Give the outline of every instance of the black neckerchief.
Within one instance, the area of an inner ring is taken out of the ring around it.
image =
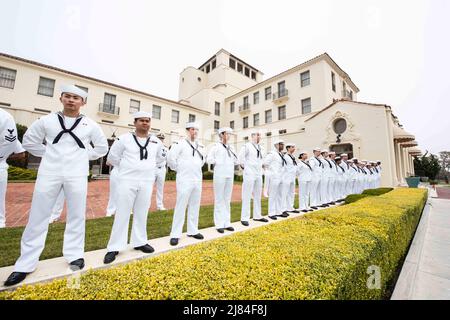
[[[358,172],[357,167],[355,169],[355,166],[351,166],[351,168],[355,170],[357,172]]]
[[[344,167],[343,169],[340,165],[335,165],[338,167],[342,170],[343,173],[345,173]],[[337,170],[338,172],[340,171],[338,170]]]
[[[279,152],[278,153],[282,160],[282,166],[287,165],[287,162],[283,155]]]
[[[229,157],[231,157],[231,153],[237,160],[237,157],[233,151],[231,151],[230,147],[226,145],[223,143],[221,143],[227,151]]]
[[[367,167],[367,168],[369,171],[372,176],[373,174],[373,173],[371,169]]]
[[[256,150],[257,152],[257,158],[262,159],[261,149],[260,148],[258,144],[258,148],[256,147],[254,143],[251,143]]]
[[[316,157],[314,157],[319,163],[319,167],[324,167],[323,163],[320,161],[321,160]]]
[[[290,154],[287,155],[292,159],[294,166],[297,166],[297,161],[296,163],[295,157],[294,157]]]
[[[377,174],[378,172],[378,171],[376,167],[374,167],[374,169],[376,172]]]
[[[198,145],[197,143],[197,148],[193,148],[195,147],[186,139],[186,140],[191,147],[193,151],[192,156],[194,157],[196,152],[197,152],[203,162],[203,156],[199,150],[198,149]]]
[[[148,154],[147,147],[150,141],[151,137],[148,137],[144,146],[141,145],[138,140],[135,134],[132,134],[133,137],[140,150],[140,160],[143,160],[148,158]]]
[[[331,169],[332,167],[331,162],[327,159],[325,157],[324,160],[326,160],[328,163],[330,167]]]
[[[331,161],[333,161],[335,165],[337,173],[338,171],[339,173],[338,167],[337,169],[338,165],[335,160],[332,159]],[[340,166],[339,165],[339,167],[340,167]]]
[[[308,167],[312,172],[312,169],[310,165],[308,165],[310,164],[302,160],[301,161],[308,166]]]
[[[62,129],[55,138],[52,144],[54,144],[58,143],[64,133],[69,133],[73,138],[75,140],[79,147],[85,149],[85,147],[81,140],[72,132],[78,125],[81,121],[82,120],[82,116],[76,119],[76,120],[70,129],[65,128],[64,120],[62,115],[58,113],[57,116]]]

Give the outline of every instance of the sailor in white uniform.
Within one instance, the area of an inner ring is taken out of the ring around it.
[[[106,216],[114,216],[117,210],[117,200],[119,196],[118,191],[117,191],[119,187],[119,166],[117,163],[114,167],[111,163],[107,162],[107,166],[108,165],[112,166],[109,177],[109,197],[106,212]]]
[[[337,165],[335,161],[336,154],[334,151],[330,151],[328,159],[331,164],[332,168],[330,171],[330,177],[328,190],[329,194],[329,197],[331,204],[335,204],[339,200],[341,200],[338,194],[338,180],[337,182],[339,172],[338,171]]]
[[[240,165],[243,170],[242,197],[241,222],[244,226],[249,226],[249,222],[251,214],[251,199],[253,196],[253,220],[263,222],[268,222],[268,220],[263,217],[261,213],[261,202],[263,166],[264,151],[260,144],[261,136],[259,131],[253,130],[250,135],[252,140],[243,145],[241,148],[238,156]]]
[[[89,172],[89,160],[95,160],[105,155],[108,151],[108,146],[106,138],[99,125],[94,121],[80,113],[80,108],[85,105],[87,93],[75,86],[63,86],[60,100],[64,108],[62,112],[45,115],[31,125],[25,134],[23,140],[23,147],[34,156],[42,157],[34,190],[29,219],[21,239],[21,254],[14,267],[14,271],[4,285],[14,285],[24,280],[27,274],[33,272],[36,268],[45,243],[52,208],[59,193],[64,189],[67,205],[67,219],[64,237],[63,254],[65,258],[70,264],[71,268],[78,270],[84,268],[84,251],[87,179]],[[86,148],[91,142],[94,148]]]
[[[214,222],[216,229],[219,233],[224,233],[224,230],[234,231],[234,229],[231,225],[231,208],[230,206],[233,188],[234,176],[234,167],[239,163],[238,158],[234,149],[229,143],[230,136],[233,131],[231,128],[225,127],[218,130],[220,142],[215,143],[209,152],[207,158],[207,163],[214,166],[213,182],[214,192]]]
[[[339,165],[340,165],[343,170],[344,168],[343,181],[343,188],[342,192],[343,198],[345,198],[350,194],[352,193],[351,186],[351,173],[350,171],[351,169],[349,164],[348,155],[349,154],[343,153],[339,156],[341,157],[341,161]]]
[[[330,198],[329,190],[331,175],[334,173],[332,172],[333,168],[331,162],[328,158],[328,150],[321,150],[321,154],[320,161],[322,162],[323,166],[323,173],[322,180],[320,184],[320,190],[321,200],[322,202],[321,207],[326,207],[330,206],[332,201]]]
[[[196,122],[188,122],[186,126],[187,137],[180,140],[172,145],[168,153],[167,162],[170,168],[176,172],[176,184],[177,196],[172,225],[170,244],[174,246],[178,245],[182,233],[187,207],[187,236],[200,240],[205,239],[198,229],[198,222],[202,188],[202,168],[206,160],[206,151],[205,146],[197,141],[199,126]]]
[[[356,194],[358,193],[359,173],[358,167],[357,165],[358,161],[356,158],[352,158],[348,163],[350,167],[351,170],[349,170],[350,174],[350,186],[351,190],[350,194]]]
[[[157,135],[163,145],[160,151],[160,156],[159,154],[158,159],[155,178],[156,190],[156,200],[157,210],[166,210],[163,203],[164,193],[164,188],[166,173],[167,169],[166,168],[168,148],[164,146],[164,142],[165,136],[162,132]]]
[[[345,183],[346,185],[345,176],[346,172],[342,165],[342,161],[341,157],[335,157],[333,160],[335,161],[337,170],[337,174],[335,182],[335,197],[337,198],[337,202],[341,202],[345,200],[346,195],[345,194]]]
[[[5,208],[7,183],[8,179],[8,165],[6,161],[11,154],[18,154],[12,157],[18,157],[23,156],[25,151],[18,139],[16,124],[12,116],[6,111],[0,108],[0,228],[4,228],[6,225],[6,210]]]
[[[282,211],[287,213],[291,212],[296,213],[300,212],[294,208],[295,193],[296,185],[296,179],[298,171],[298,166],[296,158],[295,160],[294,152],[296,151],[296,147],[294,143],[286,143],[286,153],[284,156],[286,164],[282,178]]]
[[[133,210],[133,220],[130,243],[134,249],[147,253],[151,253],[155,250],[148,244],[147,229],[147,220],[155,177],[157,158],[163,145],[160,140],[153,135],[149,133],[151,121],[151,113],[140,111],[133,114],[135,128],[135,132],[129,132],[120,136],[112,145],[108,155],[107,160],[112,166],[119,166],[120,169],[118,173],[117,208],[111,233],[110,239],[107,246],[107,252],[104,258],[104,263],[108,264],[114,261],[117,255],[127,247],[130,215]]]
[[[382,161],[378,160],[376,162],[376,167],[378,174],[377,184],[376,186],[378,189],[381,185],[381,179],[382,173],[381,162]]]
[[[299,210],[304,213],[310,211],[314,211],[310,206],[310,190],[311,182],[313,178],[313,170],[312,166],[308,163],[308,155],[306,151],[301,151],[299,157],[298,165],[298,169],[297,173],[298,175],[299,189]]]
[[[320,148],[316,147],[313,151],[313,156],[308,161],[308,163],[312,169],[312,175],[310,193],[310,207],[313,209],[317,209],[323,203],[321,198],[320,187],[323,178],[323,174],[324,166],[320,158],[320,152],[321,152]]]
[[[277,217],[282,217],[284,218],[289,216],[288,212],[283,212],[283,187],[282,180],[284,173],[286,169],[287,163],[282,152],[284,148],[284,140],[278,139],[273,142],[274,149],[268,153],[264,159],[264,164],[268,169],[270,173],[269,197],[268,204],[268,217],[273,220],[277,220]]]

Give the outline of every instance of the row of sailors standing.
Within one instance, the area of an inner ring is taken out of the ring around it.
[[[67,218],[63,249],[63,254],[70,267],[77,271],[84,268],[84,251],[87,181],[89,160],[95,160],[108,154],[107,163],[114,166],[110,194],[110,214],[116,213],[104,261],[105,265],[113,262],[118,254],[127,247],[130,214],[134,213],[130,243],[134,249],[150,254],[155,250],[148,244],[147,229],[147,220],[154,183],[164,177],[158,171],[167,165],[176,172],[176,203],[170,236],[170,245],[178,245],[187,214],[187,235],[199,240],[204,239],[198,228],[198,222],[202,189],[202,167],[207,162],[214,167],[214,221],[217,232],[234,231],[230,221],[230,207],[235,165],[240,165],[243,172],[241,224],[249,226],[252,198],[253,202],[253,220],[268,222],[261,214],[261,199],[263,169],[268,175],[269,219],[288,216],[288,211],[299,212],[293,207],[296,175],[300,182],[301,201],[300,209],[307,210],[314,205],[324,204],[342,197],[345,192],[329,189],[331,175],[324,169],[327,156],[318,159],[321,164],[316,170],[313,160],[307,161],[307,153],[303,153],[298,161],[294,158],[295,145],[287,143],[287,154],[282,153],[285,145],[281,140],[274,144],[276,149],[265,155],[260,143],[261,136],[260,132],[252,132],[251,141],[245,144],[237,154],[229,142],[231,128],[221,128],[218,133],[220,139],[207,154],[205,146],[198,142],[199,125],[193,121],[186,124],[186,137],[174,143],[168,151],[160,139],[149,133],[152,114],[140,111],[134,114],[135,131],[122,135],[114,142],[109,151],[106,137],[97,123],[79,112],[85,104],[87,93],[75,85],[62,87],[60,100],[64,111],[47,115],[34,122],[23,136],[23,148],[35,156],[42,158],[34,190],[28,222],[21,239],[21,254],[14,267],[14,271],[4,283],[9,286],[22,282],[27,275],[35,270],[45,245],[50,217],[58,198],[63,194],[67,204]],[[368,179],[351,185],[358,191],[367,187]],[[21,152],[21,145],[16,145],[7,152]],[[319,182],[312,184],[308,193],[308,180],[315,181],[317,176]],[[358,173],[367,174],[365,168],[360,167]],[[161,197],[158,206],[163,206]]]

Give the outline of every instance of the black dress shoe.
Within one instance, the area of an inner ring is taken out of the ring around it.
[[[249,222],[247,221],[241,221],[241,224],[245,226],[249,226]]]
[[[267,223],[269,221],[267,219],[263,218],[259,219],[252,219],[255,221],[263,222]]]
[[[312,206],[309,208],[316,210],[319,208],[316,206]]]
[[[335,205],[337,203],[333,202],[328,203],[331,205]]]
[[[174,246],[178,245],[179,241],[179,239],[177,238],[171,238],[170,241],[170,245]]]
[[[300,211],[298,210],[294,210],[289,212],[296,213],[300,213]]]
[[[308,212],[313,212],[314,210],[313,209],[309,209]]]
[[[19,272],[12,272],[4,283],[5,286],[12,286],[17,284],[21,282],[25,279],[28,274],[29,273]]]
[[[235,231],[235,229],[234,228],[230,226],[230,227],[225,228],[225,230],[230,231]]]
[[[274,214],[274,216],[268,216],[269,218],[273,220],[277,220],[277,218]]]
[[[188,235],[188,237],[192,237],[198,240],[200,240],[204,239],[204,236],[202,234],[198,233],[199,234],[192,235]]]
[[[223,234],[224,232],[224,228],[218,228],[217,231],[218,232]]]
[[[84,260],[85,259],[81,258],[74,261],[70,262],[70,269],[73,271],[82,270],[84,268],[85,264]]]
[[[289,216],[289,215],[286,211],[281,214],[280,214],[276,216],[281,217],[285,218]]]
[[[309,211],[305,209],[300,211],[303,212],[305,213]]]
[[[152,253],[154,252],[154,248],[152,247],[148,244],[145,245],[133,248],[136,250],[139,250],[145,253]]]
[[[108,264],[114,261],[119,252],[117,251],[113,251],[111,252],[107,252],[104,258],[104,264]]]

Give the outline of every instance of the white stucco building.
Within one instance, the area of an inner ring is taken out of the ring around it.
[[[19,124],[28,126],[41,116],[60,109],[59,88],[61,84],[72,83],[88,91],[89,96],[83,113],[95,120],[100,124],[108,138],[112,138],[132,129],[131,114],[138,110],[153,112],[152,131],[166,134],[166,145],[184,135],[184,124],[189,121],[198,121],[202,126],[201,141],[207,145],[216,140],[216,128],[230,125],[235,131],[233,142],[238,149],[249,137],[249,130],[259,128],[264,134],[263,143],[267,149],[271,147],[271,140],[280,136],[283,140],[296,143],[299,149],[310,152],[316,146],[333,150],[339,153],[345,152],[359,159],[381,160],[383,169],[382,186],[394,186],[404,183],[404,178],[413,172],[412,156],[420,153],[413,136],[404,130],[389,105],[361,102],[357,101],[358,88],[344,70],[326,53],[291,68],[265,80],[262,71],[222,49],[198,68],[189,66],[181,72],[179,82],[179,100],[175,101],[25,59],[0,53],[0,107],[11,113]],[[107,173],[107,167],[101,159],[97,164],[101,173]]]

